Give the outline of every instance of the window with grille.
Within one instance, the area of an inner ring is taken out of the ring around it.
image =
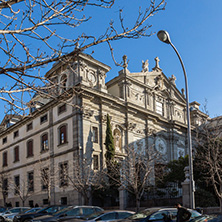
[[[15,188],[14,192],[16,194],[14,195],[19,194],[20,186],[20,176],[18,175],[14,177],[14,182]]]
[[[59,168],[60,174],[59,172],[60,178],[60,185],[61,187],[68,186],[68,164],[67,162],[63,162],[65,163],[61,163],[59,166]]]
[[[27,180],[28,183],[28,191],[30,192],[34,191],[34,172],[32,171],[33,172],[28,172],[28,179],[27,177],[28,181]]]
[[[8,194],[8,178],[4,178],[6,179],[3,179],[2,188],[2,193],[4,197],[5,195],[5,198]]]
[[[49,187],[49,181],[50,183],[49,178],[49,168],[44,168],[43,170],[42,168],[41,174],[42,188],[42,190],[47,190]]]
[[[99,168],[99,156],[97,155],[93,155],[93,168],[94,170],[98,170]]]

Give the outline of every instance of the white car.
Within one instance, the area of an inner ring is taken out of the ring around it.
[[[12,208],[8,210],[1,214],[0,219],[1,222],[7,221],[8,222],[12,222],[14,217],[14,216],[18,214],[26,211],[30,209],[30,207],[14,207],[16,208]]]

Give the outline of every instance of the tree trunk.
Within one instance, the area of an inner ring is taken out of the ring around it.
[[[3,194],[3,198],[4,206],[6,206],[6,195]]]
[[[136,212],[138,212],[140,208],[140,199],[138,194],[136,194]]]
[[[87,194],[84,194],[84,205],[89,205],[89,198]]]
[[[220,205],[220,213],[222,213],[222,198],[219,199]]]

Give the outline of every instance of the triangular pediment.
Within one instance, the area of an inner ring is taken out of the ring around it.
[[[157,93],[161,94],[163,97],[167,97],[172,100],[177,101],[180,103],[184,103],[186,102],[185,97],[185,95],[177,89],[175,82],[172,78],[174,77],[167,78],[164,74],[165,73],[162,73],[158,75],[154,79],[156,85],[154,86],[154,90],[158,92]]]

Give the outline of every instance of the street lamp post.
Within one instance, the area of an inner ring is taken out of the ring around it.
[[[185,80],[186,98],[187,119],[187,128],[188,126],[187,133],[188,139],[189,157],[189,167],[190,185],[190,207],[194,209],[195,207],[194,192],[194,188],[193,169],[192,150],[191,132],[190,115],[189,103],[188,90],[188,84],[187,77],[184,65],[180,55],[176,48],[172,43],[169,36],[168,32],[162,30],[157,33],[159,40],[167,44],[170,44],[176,53],[180,61],[183,71]]]

